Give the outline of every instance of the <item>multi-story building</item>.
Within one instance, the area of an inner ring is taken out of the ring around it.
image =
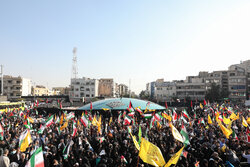
[[[89,78],[84,77],[82,78],[71,79],[70,89],[69,94],[69,98],[73,101],[90,101],[92,97],[93,98],[98,96],[98,87],[99,83],[98,80],[94,79],[91,79]]]
[[[174,82],[164,82],[164,80],[162,79],[158,79],[155,83],[154,98],[159,102],[171,101],[172,98],[176,96],[176,83]]]
[[[20,98],[22,97],[20,96],[26,96],[31,95],[31,80],[26,78],[24,78],[20,76],[16,77],[5,75],[3,77],[3,95],[6,96],[7,96],[8,100],[16,100]],[[2,82],[0,79],[0,83]]]
[[[217,85],[221,86],[219,87],[225,90],[228,90],[228,71],[213,71],[215,72],[208,73],[207,77],[205,77],[206,89],[207,90],[209,90],[211,88],[211,84],[214,83]]]
[[[113,79],[109,78],[103,78],[99,80],[99,85],[98,90],[100,98],[101,97],[114,97],[116,96],[115,89],[115,83]]]
[[[124,96],[129,94],[128,90],[128,86],[127,86],[124,84],[119,84],[118,87],[118,92],[120,97]]]
[[[151,83],[147,83],[146,86],[146,91],[151,99],[155,97],[155,83],[157,82],[149,82]]]
[[[35,87],[32,87],[32,95],[35,96],[46,96],[50,95],[50,93],[49,89],[44,86],[40,85],[36,85]]]
[[[186,80],[182,81],[177,81],[176,84],[176,94],[179,99],[184,99],[189,98],[192,100],[201,100],[205,98],[206,89],[205,88],[205,77],[207,76],[208,72],[200,72],[198,76],[190,76],[186,77]]]

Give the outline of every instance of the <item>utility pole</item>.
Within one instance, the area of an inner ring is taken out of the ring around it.
[[[131,98],[131,79],[129,79],[129,98]]]
[[[3,65],[1,65],[1,96],[3,96]]]

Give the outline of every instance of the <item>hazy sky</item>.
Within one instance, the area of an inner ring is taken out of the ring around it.
[[[128,84],[131,78],[131,88],[138,93],[145,88],[146,83],[161,78],[167,80],[184,79],[188,75],[197,75],[199,71],[226,70],[229,65],[238,63],[242,60],[250,59],[250,1],[236,0],[211,0],[207,1],[195,0],[174,0],[170,1],[164,0],[160,1],[146,0],[61,0],[0,0],[0,64],[4,64],[4,74],[31,78],[34,83],[51,87],[56,86],[68,86],[70,82],[72,63],[73,47],[77,47],[78,65],[78,75],[93,78],[114,78],[116,82]]]

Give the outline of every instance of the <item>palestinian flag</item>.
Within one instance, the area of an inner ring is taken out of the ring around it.
[[[173,112],[172,119],[174,122],[177,120],[177,114],[173,108]]]
[[[128,163],[125,157],[122,155],[121,157],[121,161],[125,162],[127,164]]]
[[[104,137],[99,137],[99,142],[101,143],[106,139]]]
[[[29,119],[28,119],[24,122],[24,126],[28,129],[31,129],[31,127]]]
[[[0,140],[3,140],[4,138],[4,130],[0,122]]]
[[[190,118],[186,110],[184,108],[183,115],[183,116],[187,118],[187,119],[191,119]]]
[[[188,133],[183,123],[182,125],[181,132],[180,132],[183,137],[185,146],[190,144],[189,140]]]
[[[45,124],[46,127],[49,127],[52,123],[53,125],[53,119],[54,115],[53,115],[49,117]]]
[[[75,119],[72,125],[72,134],[71,134],[73,138],[76,134],[77,130],[76,126],[76,122]]]
[[[134,110],[131,102],[130,100],[129,106],[130,107],[126,109],[130,112],[134,112]]]
[[[44,159],[43,154],[42,147],[39,147],[32,155],[30,159],[25,166],[26,167],[44,167]]]
[[[40,134],[42,134],[45,128],[46,127],[41,124],[39,129],[38,132]]]
[[[128,125],[132,122],[132,118],[128,116],[125,116],[124,121],[124,125]]]
[[[70,148],[74,143],[71,139],[67,144],[63,150],[63,155],[64,159],[67,159],[69,154]]]
[[[80,120],[85,127],[88,127],[88,121],[84,114],[83,114]]]
[[[232,138],[235,139],[239,140],[238,139],[238,138],[234,130],[233,130],[232,134]]]

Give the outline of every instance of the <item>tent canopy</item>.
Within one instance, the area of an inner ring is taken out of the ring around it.
[[[133,108],[140,107],[141,110],[145,110],[147,105],[148,104],[149,104],[147,109],[152,110],[162,110],[167,109],[155,103],[138,99],[130,98],[109,98],[111,99],[107,99],[98,101],[92,103],[93,109],[94,110],[101,110],[105,109],[114,110],[125,110],[130,107],[129,106],[130,101],[131,101]],[[78,110],[90,110],[90,104],[88,104],[78,108]]]

